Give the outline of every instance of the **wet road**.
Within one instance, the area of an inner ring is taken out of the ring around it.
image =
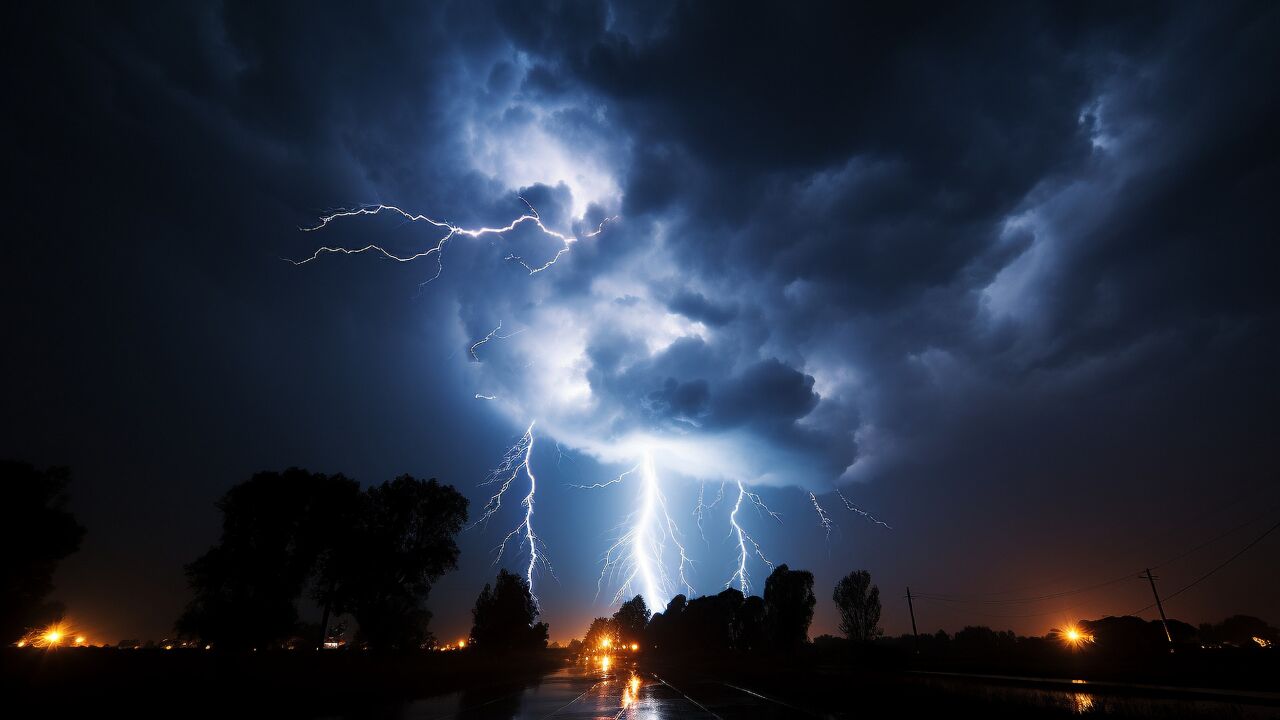
[[[400,716],[408,720],[470,720],[595,719],[694,720],[750,718],[784,718],[803,717],[804,713],[742,688],[719,684],[704,684],[692,689],[675,687],[651,673],[635,671],[631,666],[609,665],[597,661],[563,669],[526,684],[500,685],[411,702]]]

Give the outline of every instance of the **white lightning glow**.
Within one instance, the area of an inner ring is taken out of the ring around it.
[[[823,507],[820,505],[816,496],[813,492],[810,492],[810,499],[819,517],[821,525],[825,532],[828,539],[830,538],[830,534],[833,526],[833,522]]]
[[[639,464],[610,481],[587,486],[578,485],[572,486],[583,489],[600,489],[624,482],[629,475],[638,474],[640,483],[636,509],[619,527],[619,535],[607,549],[597,585],[597,595],[603,589],[606,579],[612,579],[618,586],[612,598],[614,604],[637,591],[652,610],[660,611],[675,593],[674,588],[682,588],[687,595],[694,593],[685,570],[692,565],[682,541],[680,532],[668,509],[650,452],[645,451]],[[677,557],[674,573],[667,570],[666,559],[670,554]]]
[[[445,235],[437,240],[434,245],[420,252],[404,255],[394,253],[379,245],[371,244],[357,248],[323,246],[314,251],[313,255],[302,260],[290,261],[297,265],[302,265],[313,261],[325,254],[359,254],[371,252],[398,262],[409,262],[434,255],[437,262],[437,273],[423,284],[436,280],[443,271],[442,255],[447,242],[456,236],[477,238],[489,235],[502,235],[513,230],[522,224],[531,223],[546,236],[559,240],[562,246],[551,259],[541,264],[532,264],[516,254],[509,254],[504,260],[517,262],[532,275],[543,271],[556,263],[580,239],[591,238],[602,232],[606,224],[618,218],[614,217],[604,219],[595,230],[580,236],[561,233],[546,226],[535,208],[524,199],[520,198],[529,210],[506,225],[499,227],[464,228],[447,221],[434,219],[425,215],[412,213],[395,206],[378,204],[352,209],[342,209],[321,217],[315,226],[300,229],[307,232],[319,231],[339,219],[359,216],[378,215],[384,212],[398,215],[411,223],[424,223],[446,231]]]
[[[762,509],[781,523],[781,517],[763,504],[758,495],[748,492],[739,480],[737,484],[739,493],[730,516],[731,538],[735,533],[739,548],[737,568],[724,587],[731,587],[736,581],[743,595],[750,595],[750,584],[747,568],[747,563],[750,556],[755,554],[771,571],[774,565],[764,554],[758,543],[743,529],[738,517],[744,497],[755,503],[757,510]]]
[[[524,510],[523,521],[505,535],[495,550],[495,565],[501,562],[509,542],[519,536],[518,545],[528,547],[529,556],[525,575],[531,593],[534,593],[534,571],[540,562],[550,573],[551,569],[544,553],[539,553],[540,540],[535,533],[533,525],[534,507],[537,480],[532,470],[531,460],[534,444],[534,423],[531,423],[522,437],[504,454],[502,462],[490,474],[482,485],[498,484],[499,488],[484,505],[481,516],[471,527],[487,523],[501,510],[502,500],[516,479],[523,473],[529,480],[528,492],[519,504]],[[536,594],[533,601],[538,602]]]
[[[892,530],[891,526],[851,503],[837,488],[836,493],[848,510],[856,513],[862,516],[872,523],[880,525],[888,529]]]

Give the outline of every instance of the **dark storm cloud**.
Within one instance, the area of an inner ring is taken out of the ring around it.
[[[923,438],[957,436],[966,416],[1018,417],[1047,398],[1179,388],[1189,355],[1262,339],[1256,331],[1272,323],[1272,295],[1263,274],[1276,258],[1260,229],[1274,226],[1263,195],[1274,179],[1274,93],[1260,92],[1256,80],[1274,70],[1276,53],[1265,39],[1277,20],[1266,5],[1236,5],[1222,12],[1194,8],[998,5],[953,8],[759,5],[732,13],[713,3],[678,4],[638,30],[582,7],[504,16],[512,41],[539,59],[526,82],[603,97],[614,125],[632,139],[621,203],[630,223],[653,217],[668,225],[667,245],[699,290],[679,290],[666,303],[670,310],[718,329],[733,320],[739,306],[751,308],[768,339],[789,354],[782,366],[799,377],[847,366],[862,378],[823,400],[769,405],[770,379],[727,369],[734,363],[766,363],[768,353],[717,338],[718,369],[740,383],[721,387],[706,367],[628,373],[611,381],[619,397],[650,397],[650,408],[711,429],[728,417],[777,416],[781,428],[802,417],[833,439],[860,430],[897,436],[897,453],[930,465]],[[1035,444],[1054,445],[1052,434],[1025,429]],[[1081,398],[1072,411],[1086,417],[1099,409]],[[1204,237],[1220,237],[1216,251],[1205,252]]]
[[[1271,3],[910,6],[906,4],[505,2],[384,5],[51,6],[21,10],[9,49],[19,146],[12,164],[26,188],[4,291],[15,314],[17,352],[6,359],[16,417],[4,434],[15,452],[76,464],[65,438],[96,438],[103,527],[115,523],[137,498],[162,492],[147,518],[192,516],[237,476],[270,465],[327,463],[372,481],[405,471],[404,456],[447,479],[479,478],[507,429],[470,393],[491,390],[530,412],[591,451],[634,432],[680,438],[742,456],[725,474],[816,489],[865,478],[902,521],[953,528],[973,548],[994,516],[1054,524],[1046,509],[1066,496],[1097,496],[1098,522],[1132,519],[1122,500],[1190,506],[1209,476],[1227,484],[1267,473],[1277,424],[1276,202],[1280,12]],[[496,242],[451,243],[439,281],[433,260],[391,270],[367,256],[292,268],[278,258],[306,256],[320,242],[421,251],[437,236],[387,218],[336,227],[320,236],[293,232],[326,207],[385,201],[468,225],[503,224],[525,210],[520,194],[555,228],[587,234],[605,217],[621,216],[535,279],[504,257],[552,258],[559,242],[523,228]],[[481,363],[465,363],[467,346],[498,325],[523,333],[484,348]],[[170,479],[214,443],[231,449],[191,479]],[[590,411],[557,413],[561,394],[589,397]],[[167,562],[173,572],[204,545],[203,535]],[[167,455],[145,459],[138,438],[155,436]],[[147,485],[116,493],[116,480],[138,477]],[[982,506],[972,522],[952,511]]]

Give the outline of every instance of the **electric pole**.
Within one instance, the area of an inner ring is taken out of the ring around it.
[[[909,609],[911,620],[916,654],[919,654],[919,644],[911,593],[908,585],[906,597],[908,601]]]
[[[1149,581],[1161,619],[1162,625],[1171,649],[1172,649],[1173,643],[1161,601],[1154,583],[1154,579],[1149,568],[1147,568],[1143,577]]]

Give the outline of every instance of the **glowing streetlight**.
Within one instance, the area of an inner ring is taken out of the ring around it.
[[[1067,645],[1074,649],[1095,641],[1093,635],[1075,625],[1069,625],[1060,630],[1056,631],[1057,636]]]
[[[460,639],[462,640],[459,640],[457,645],[459,649],[465,649],[467,645],[467,641],[464,639]]]

